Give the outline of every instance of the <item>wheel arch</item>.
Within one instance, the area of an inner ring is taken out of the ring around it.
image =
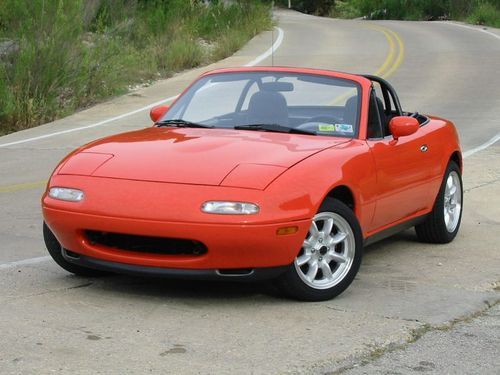
[[[449,161],[453,161],[458,165],[461,172],[463,172],[463,167],[462,154],[458,151],[454,151],[451,155],[449,159]]]
[[[339,200],[345,204],[354,212],[356,208],[356,201],[354,195],[352,191],[348,186],[344,185],[338,185],[331,189],[328,193],[325,198],[327,197],[332,198]]]

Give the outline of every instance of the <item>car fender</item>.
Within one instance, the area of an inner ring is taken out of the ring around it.
[[[429,116],[429,122],[426,126],[432,128],[434,136],[437,141],[436,143],[439,147],[440,156],[440,163],[438,169],[438,179],[441,181],[447,169],[450,160],[454,160],[458,162],[460,169],[463,173],[462,153],[460,145],[459,136],[455,126],[451,121],[441,118],[433,116]],[[440,184],[438,184],[432,193],[436,198],[439,191]]]
[[[270,196],[280,196],[281,210],[300,210],[304,218],[312,218],[318,211],[320,206],[325,199],[336,187],[345,186],[351,191],[354,201],[354,211],[362,227],[371,220],[375,208],[376,186],[376,176],[374,162],[369,149],[365,142],[358,140],[352,140],[336,147],[328,148],[304,160],[290,168],[266,188]]]

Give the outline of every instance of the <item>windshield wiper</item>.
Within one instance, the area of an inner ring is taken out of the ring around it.
[[[316,135],[316,132],[308,130],[302,129],[293,128],[277,124],[249,124],[247,125],[239,125],[234,127],[234,129],[241,130],[258,130],[275,132],[290,133],[301,134]]]
[[[164,120],[156,122],[155,125],[159,127],[166,126],[180,127],[193,128],[213,128],[213,126],[196,123],[180,119],[170,119],[168,120]]]

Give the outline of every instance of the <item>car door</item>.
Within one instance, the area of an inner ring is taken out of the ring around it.
[[[439,151],[430,135],[422,125],[417,132],[411,135],[402,137],[395,141],[388,131],[388,126],[383,126],[381,117],[373,114],[371,126],[375,126],[378,118],[378,125],[382,127],[380,132],[372,131],[375,136],[382,134],[378,137],[368,138],[367,143],[370,148],[377,170],[377,202],[370,230],[375,231],[417,214],[432,205],[434,198],[430,192],[430,184],[435,180],[439,164]],[[374,102],[370,107],[370,112],[376,112],[381,105],[380,99],[378,105]]]

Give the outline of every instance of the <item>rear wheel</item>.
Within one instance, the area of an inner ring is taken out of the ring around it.
[[[67,271],[74,274],[81,276],[85,276],[89,277],[94,276],[102,276],[108,274],[106,272],[80,266],[69,262],[63,257],[62,252],[62,247],[53,233],[44,221],[43,226],[43,235],[45,244],[48,251],[51,256],[57,264]]]
[[[437,198],[433,210],[429,215],[425,222],[415,227],[417,235],[420,241],[431,243],[448,243],[452,241],[458,232],[460,226],[462,213],[463,191],[460,169],[454,161],[450,161],[448,166]]]
[[[313,219],[307,236],[298,255],[286,273],[282,275],[278,281],[281,288],[289,295],[300,300],[311,301],[319,301],[331,299],[344,291],[352,282],[360,267],[362,255],[362,234],[358,221],[351,209],[339,200],[327,198]]]

